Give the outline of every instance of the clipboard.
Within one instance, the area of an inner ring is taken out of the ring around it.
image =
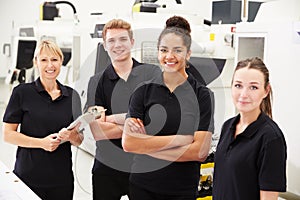
[[[85,126],[86,126],[91,122],[96,119],[95,118],[95,117],[93,113],[88,112],[86,113],[85,113],[81,115],[68,126],[67,129],[70,130],[74,128],[79,123],[81,123],[79,128],[79,132],[83,131]],[[59,143],[62,144],[66,142],[66,141],[63,140]]]
[[[68,126],[67,129],[70,130],[74,128],[79,123],[80,123],[79,132],[81,132],[83,131],[85,126],[89,125],[89,123],[90,123],[96,119],[101,113],[106,111],[107,109],[102,110],[98,111],[96,107],[92,112],[87,112],[81,115]],[[62,140],[60,144],[61,144],[67,141],[64,141]]]
[[[81,129],[90,123],[94,120],[95,120],[95,117],[93,113],[88,112],[86,113],[85,113],[81,115],[68,126],[67,129],[70,130],[74,128],[78,123],[81,123],[80,128]]]
[[[99,110],[95,107],[94,109],[93,107],[91,112],[87,112],[81,115],[75,120],[67,127],[68,130],[72,129],[79,123],[81,123],[80,127],[80,131],[81,130],[90,123],[94,120],[101,115],[101,113],[106,111],[108,109],[100,110]]]

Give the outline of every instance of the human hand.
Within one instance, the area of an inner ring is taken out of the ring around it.
[[[93,114],[97,120],[98,119],[99,119],[100,117],[101,121],[105,121],[106,120],[105,113],[105,111],[108,109],[106,109],[102,106],[92,106],[88,108],[88,112],[93,113]]]
[[[131,131],[137,133],[146,134],[146,131],[142,120],[138,118],[132,118],[128,121],[128,125]]]
[[[63,128],[60,130],[58,134],[57,133],[58,139],[60,139],[62,141],[73,141],[77,134],[79,133],[80,123],[78,123],[75,127],[71,129]]]
[[[42,143],[41,145],[44,150],[51,152],[55,151],[59,145],[61,141],[58,137],[58,134],[56,133],[52,134],[51,134],[47,136],[42,139]]]

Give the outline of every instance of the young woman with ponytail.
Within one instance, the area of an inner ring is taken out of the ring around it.
[[[272,119],[272,111],[271,107],[272,91],[269,79],[269,72],[263,61],[257,57],[242,60],[238,63],[234,72],[231,89],[233,102],[239,114],[236,116],[226,121],[223,125],[220,138],[215,155],[215,164],[213,186],[213,200],[277,200],[280,192],[286,192],[286,169],[287,149],[285,139],[281,130],[278,126]]]

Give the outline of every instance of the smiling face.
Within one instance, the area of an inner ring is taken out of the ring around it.
[[[183,40],[181,37],[173,33],[168,33],[162,37],[158,48],[158,59],[162,68],[163,68],[165,72],[178,72],[183,73],[185,72],[186,62],[190,57],[191,52],[187,51],[187,47],[184,45]]]
[[[46,80],[56,80],[57,76],[59,75],[62,64],[62,58],[57,54],[47,49],[43,49],[39,52],[41,53],[36,57],[36,64],[38,68],[40,75],[41,79]]]
[[[104,42],[104,46],[108,53],[112,61],[112,62],[116,62],[121,61],[128,59],[131,59],[131,50],[133,46],[134,42],[133,39],[130,39],[128,31],[125,29],[108,29],[106,33],[106,37]]]
[[[263,99],[268,95],[269,89],[269,85],[265,89],[265,83],[264,76],[262,72],[256,69],[251,69],[247,67],[236,70],[234,75],[232,83],[232,98],[235,105],[237,109],[240,113],[249,113],[260,112],[260,105]]]

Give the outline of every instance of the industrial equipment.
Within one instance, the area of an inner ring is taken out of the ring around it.
[[[76,41],[75,27],[78,23],[77,13],[74,5],[66,1],[57,1],[55,2],[45,2],[41,7],[41,20],[36,21],[31,24],[16,23],[14,28],[10,46],[11,48],[10,65],[6,81],[7,84],[13,85],[16,80],[19,83],[29,82],[35,79],[37,75],[33,67],[33,62],[32,62],[37,42],[43,39],[50,39],[55,41],[59,46],[64,54],[64,58],[62,72],[58,78],[62,83],[71,84],[78,76],[79,63],[76,65],[73,58],[77,59],[76,50],[74,50],[74,41]],[[63,3],[71,6],[75,15],[70,19],[64,19],[59,17],[59,9],[55,6],[58,4],[63,4]]]

